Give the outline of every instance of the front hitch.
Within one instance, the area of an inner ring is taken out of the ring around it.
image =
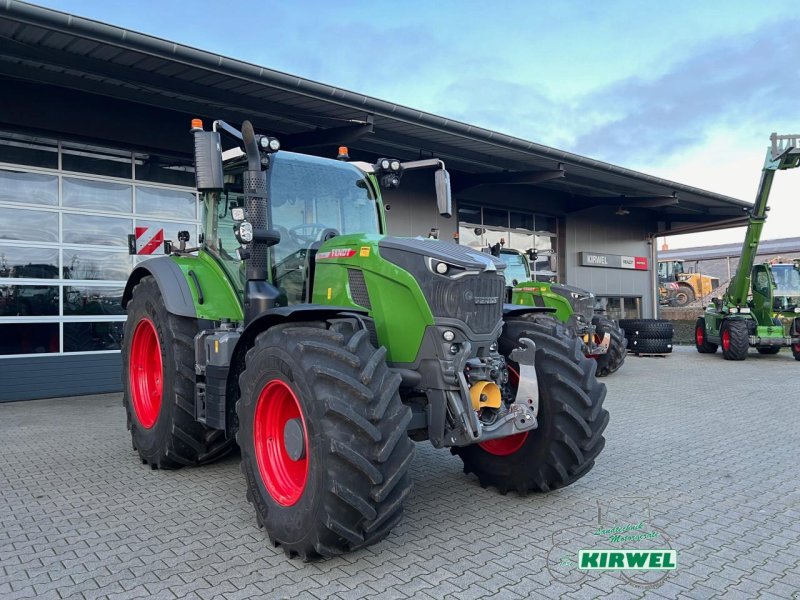
[[[531,339],[523,338],[519,340],[523,346],[512,351],[508,358],[518,364],[519,382],[515,399],[508,407],[508,411],[491,424],[480,423],[473,409],[459,411],[459,416],[462,420],[461,435],[451,437],[451,444],[462,446],[478,442],[482,442],[532,430],[538,426],[537,418],[539,403],[539,392],[535,366],[536,345]]]

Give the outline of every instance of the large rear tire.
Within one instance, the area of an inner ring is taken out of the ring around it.
[[[722,352],[724,359],[728,360],[741,361],[746,359],[749,348],[749,333],[747,321],[739,320],[725,319],[720,329],[720,333]]]
[[[695,327],[695,342],[696,348],[699,353],[714,353],[718,350],[718,345],[708,341],[706,330],[706,325],[704,317],[699,317],[696,322]]]
[[[489,442],[454,448],[453,452],[463,460],[465,473],[474,473],[482,486],[495,486],[503,494],[513,488],[523,495],[530,491],[545,492],[569,485],[589,473],[605,443],[603,432],[609,421],[608,412],[602,407],[607,388],[595,376],[596,362],[583,356],[581,340],[569,335],[562,324],[551,316],[528,314],[508,319],[499,341],[499,350],[507,358],[513,349],[520,346],[519,338],[529,338],[536,344],[535,363],[539,389],[538,428],[532,431]]]
[[[608,350],[605,354],[597,355],[595,359],[597,363],[597,369],[596,373],[597,377],[603,377],[611,374],[617,371],[624,363],[627,353],[627,342],[624,332],[617,324],[614,320],[600,315],[593,317],[592,322],[595,327],[595,331],[598,337],[602,339],[607,331],[610,335],[610,344]]]
[[[223,431],[210,429],[195,420],[194,363],[193,339],[197,331],[197,321],[171,314],[166,310],[161,291],[152,276],[146,276],[134,287],[127,311],[122,347],[122,364],[123,402],[127,415],[127,426],[131,433],[133,446],[143,461],[153,468],[175,468],[200,465],[211,462],[227,454],[233,446],[233,440],[226,439]]]
[[[686,285],[680,285],[673,293],[671,299],[671,305],[677,307],[684,307],[695,301],[695,293],[693,289]]]
[[[240,428],[236,436],[242,451],[242,469],[246,477],[248,499],[254,506],[258,524],[265,527],[274,546],[282,546],[287,556],[307,560],[339,554],[379,542],[402,517],[403,503],[412,486],[408,472],[415,448],[406,431],[412,413],[399,397],[400,375],[390,373],[385,361],[385,348],[376,349],[370,344],[368,331],[342,321],[333,323],[312,322],[277,325],[258,335],[246,358],[246,368],[239,378],[241,393],[237,406]]]

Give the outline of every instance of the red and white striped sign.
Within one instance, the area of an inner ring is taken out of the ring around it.
[[[135,229],[135,244],[136,254],[141,255],[151,255],[159,252],[159,250],[163,251],[164,241],[164,232],[163,228],[149,227],[137,227]]]

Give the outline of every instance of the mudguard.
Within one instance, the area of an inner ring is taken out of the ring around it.
[[[149,259],[137,265],[129,277],[122,298],[122,307],[126,308],[131,298],[133,289],[143,277],[150,275],[154,277],[161,291],[167,311],[172,314],[186,317],[197,318],[196,308],[189,285],[181,269],[170,257],[163,256],[156,258]]]

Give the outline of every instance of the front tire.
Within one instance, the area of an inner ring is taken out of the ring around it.
[[[725,319],[720,329],[720,333],[722,352],[724,359],[728,360],[739,361],[746,360],[749,348],[749,333],[747,321],[741,320],[737,320]]]
[[[195,420],[194,369],[195,360],[193,346],[197,325],[194,319],[173,315],[166,310],[161,291],[152,276],[146,276],[134,287],[127,311],[122,348],[122,364],[123,402],[127,415],[127,425],[132,437],[132,443],[143,461],[155,468],[176,468],[206,464],[222,457],[232,449],[233,440],[226,439],[223,431],[210,429]]]
[[[246,356],[246,367],[240,378],[241,397],[237,405],[240,428],[237,436],[242,452],[242,469],[246,477],[248,499],[254,506],[258,524],[265,527],[271,541],[290,557],[299,556],[305,560],[335,555],[379,542],[402,517],[403,502],[412,489],[408,471],[415,447],[405,431],[411,418],[410,409],[401,402],[399,394],[400,375],[390,373],[385,361],[385,348],[375,350],[365,329],[354,330],[350,323],[309,322],[277,325],[260,334]]]
[[[681,285],[674,293],[672,297],[672,305],[676,307],[684,307],[695,301],[695,294],[693,289],[687,286]]]
[[[623,330],[618,326],[614,320],[604,316],[595,316],[592,320],[597,335],[602,339],[607,331],[610,335],[610,344],[608,350],[605,354],[597,355],[595,359],[597,363],[597,369],[596,373],[597,377],[603,377],[611,374],[617,371],[624,363],[627,353],[627,341]]]
[[[699,353],[715,353],[719,345],[709,342],[707,336],[705,319],[703,317],[699,317],[696,322],[695,327],[695,342],[696,348]]]
[[[539,388],[538,428],[529,432],[483,443],[454,448],[453,452],[463,460],[465,473],[474,473],[482,486],[495,486],[502,494],[513,488],[523,495],[530,491],[545,492],[570,485],[588,473],[605,444],[603,433],[609,421],[609,414],[602,406],[606,391],[605,385],[599,382],[595,375],[596,363],[583,355],[581,341],[570,335],[559,321],[549,316],[528,314],[508,319],[499,341],[499,350],[507,359],[512,350],[520,345],[520,338],[529,338],[536,344],[535,365]]]

